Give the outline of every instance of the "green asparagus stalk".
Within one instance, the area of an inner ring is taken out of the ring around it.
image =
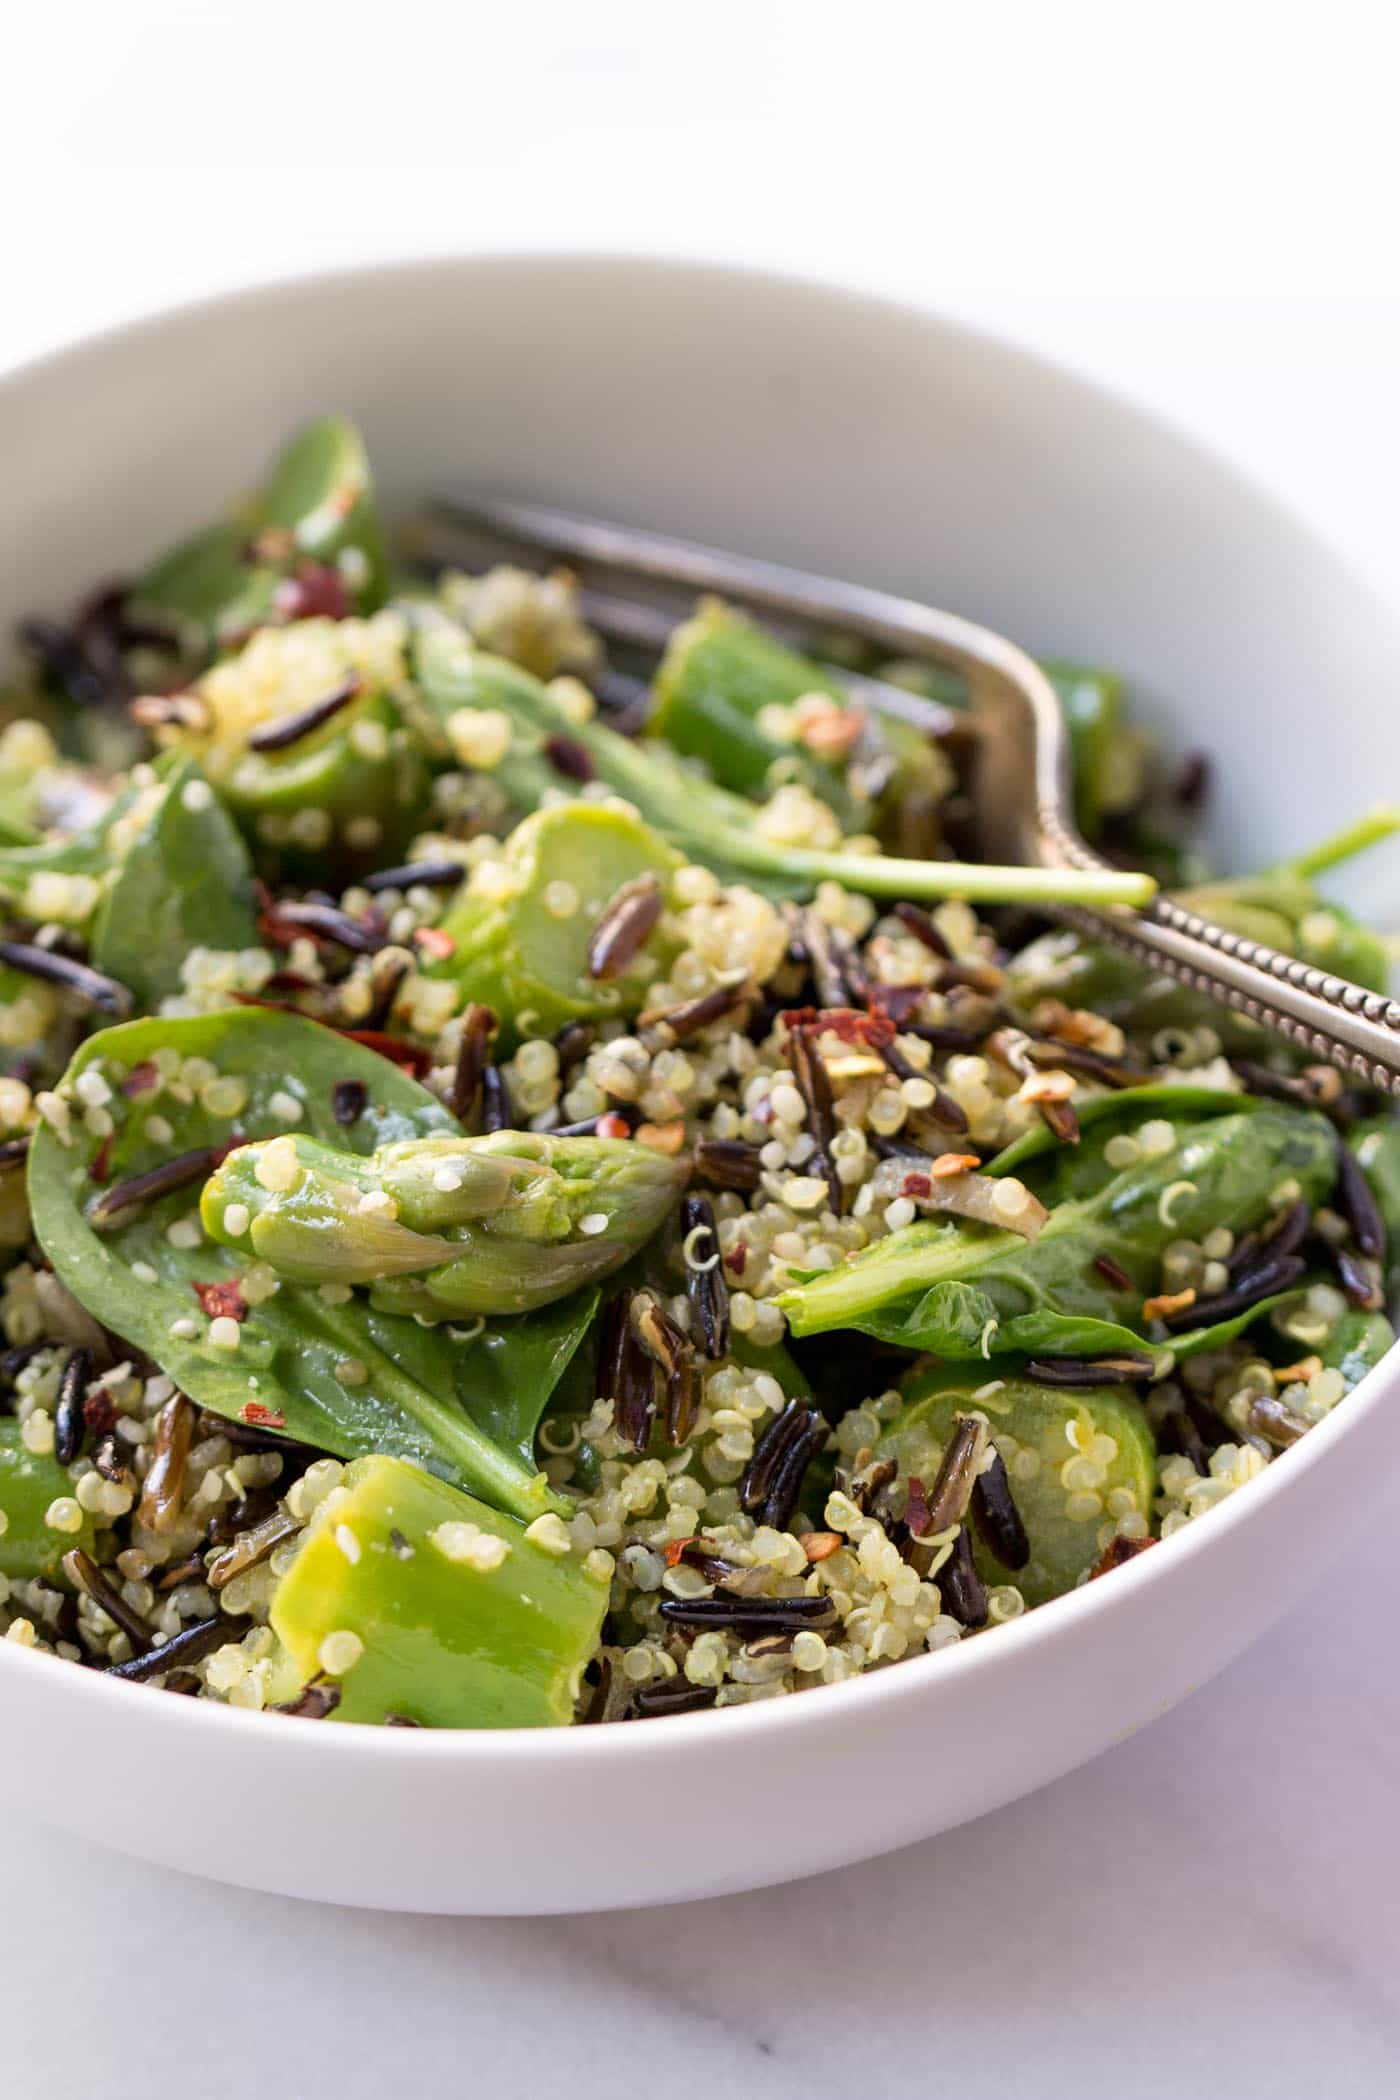
[[[330,1680],[340,1693],[332,1718],[352,1722],[406,1721],[429,1727],[533,1727],[567,1725],[572,1719],[584,1669],[598,1645],[609,1586],[569,1553],[567,1534],[557,1518],[546,1519],[547,1537],[401,1460],[375,1456],[356,1461],[347,1471],[344,1490],[315,1522],[272,1599],[271,1620],[299,1683]]]
[[[299,1133],[243,1146],[230,1153],[204,1187],[200,1216],[211,1239],[266,1262],[281,1276],[297,1283],[369,1285],[377,1309],[444,1317],[519,1313],[543,1306],[603,1277],[632,1256],[656,1230],[684,1185],[688,1165],[628,1141],[504,1131],[479,1137],[410,1139],[358,1157]]]

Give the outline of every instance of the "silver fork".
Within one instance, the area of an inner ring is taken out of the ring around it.
[[[588,516],[506,499],[440,500],[434,511],[473,540],[486,558],[563,560],[580,580],[585,617],[606,639],[658,654],[675,620],[687,614],[696,593],[713,593],[763,616],[766,624],[802,645],[813,627],[845,630],[896,654],[927,659],[959,674],[967,686],[978,740],[973,792],[979,831],[994,861],[1105,872],[1107,865],[1080,837],[1071,815],[1069,736],[1057,695],[1035,662],[1006,638],[971,621],[883,592]],[[1220,927],[1161,894],[1137,910],[1045,906],[1049,914],[1272,1030],[1362,1082],[1400,1098],[1400,1003]],[[832,668],[867,706],[939,728],[954,714],[888,683]]]

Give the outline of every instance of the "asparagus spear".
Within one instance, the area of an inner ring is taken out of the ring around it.
[[[295,1282],[370,1285],[372,1303],[383,1309],[447,1316],[520,1313],[549,1303],[605,1276],[632,1256],[654,1233],[684,1186],[688,1165],[629,1141],[502,1131],[478,1137],[434,1137],[395,1143],[364,1158],[299,1134],[242,1146],[228,1155],[204,1187],[200,1214],[211,1239],[266,1262],[280,1275]]]
[[[609,1587],[567,1551],[567,1536],[556,1518],[547,1543],[518,1522],[400,1460],[368,1456],[349,1467],[343,1487],[314,1523],[273,1598],[270,1617],[298,1683],[327,1676],[340,1692],[333,1719],[362,1722],[405,1721],[432,1727],[536,1727],[570,1723],[583,1674],[599,1640]]]

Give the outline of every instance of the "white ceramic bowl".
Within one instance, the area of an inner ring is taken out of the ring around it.
[[[1400,675],[1400,624],[1320,543],[1218,461],[1126,405],[1010,350],[919,312],[735,270],[597,258],[529,256],[357,272],[203,305],[100,339],[0,382],[0,616],[64,604],[93,579],[124,569],[243,483],[291,424],[332,406],[358,417],[390,498],[460,483],[550,496],[898,588],[986,620],[1038,651],[1100,659],[1130,673],[1155,714],[1217,759],[1219,842],[1239,862],[1295,848],[1400,784],[1400,713],[1375,705]],[[815,1871],[930,1835],[1041,1785],[1161,1714],[1297,1601],[1388,1488],[1400,1445],[1400,1378],[1393,1359],[1250,1490],[1158,1551],[992,1635],[854,1683],[756,1707],[613,1729],[437,1735],[286,1723],[129,1687],[0,1643],[0,1783],[10,1804],[162,1863],[259,1887],[350,1904],[477,1913],[581,1910],[721,1893]]]

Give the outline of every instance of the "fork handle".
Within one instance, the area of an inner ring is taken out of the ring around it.
[[[1209,921],[1169,899],[1160,896],[1139,913],[1099,912],[1076,907],[1055,908],[1054,918],[1129,954],[1138,962],[1216,1000],[1292,1041],[1306,1052],[1345,1071],[1364,1084],[1400,1099],[1400,1004]]]

